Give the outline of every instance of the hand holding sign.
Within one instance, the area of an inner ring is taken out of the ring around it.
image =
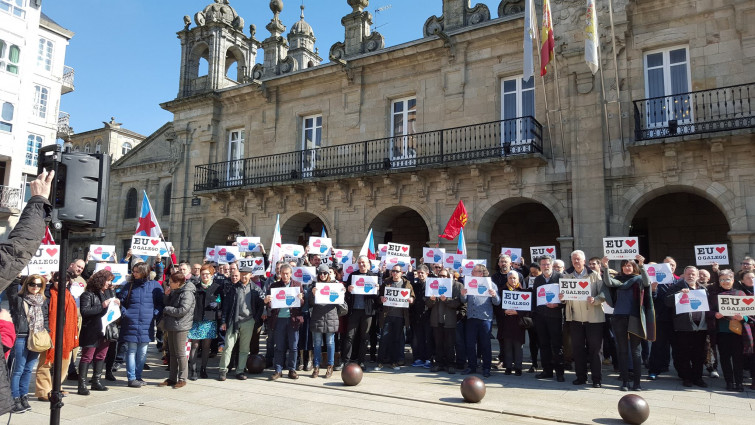
[[[603,238],[604,254],[607,257],[612,260],[633,260],[639,253],[639,245],[637,237],[610,237],[608,238]]]

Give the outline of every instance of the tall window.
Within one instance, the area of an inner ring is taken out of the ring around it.
[[[172,183],[168,183],[170,184],[167,184],[164,190],[163,199],[163,204],[162,215],[165,216],[170,215],[171,203]]]
[[[131,143],[127,142],[124,142],[122,145],[122,155],[124,155],[128,153],[132,148],[132,147]]]
[[[94,154],[95,153],[102,153],[102,141],[101,139],[97,139],[96,141]]]
[[[394,166],[409,166],[414,165],[416,154],[413,135],[416,131],[416,97],[399,99],[392,102],[391,125],[391,136],[394,140],[391,144],[391,159],[398,162],[393,163]]]
[[[42,136],[37,135],[33,134],[29,134],[27,140],[26,154],[25,165],[30,166],[37,167],[38,163],[38,154],[39,150],[42,146],[44,139]]]
[[[25,18],[25,0],[0,0],[0,11],[2,11],[11,14],[20,18]]]
[[[4,71],[15,74],[18,74],[18,66],[20,59],[20,48],[16,45],[10,45],[3,40],[0,40],[0,71]]]
[[[646,118],[648,127],[666,127],[669,120],[676,120],[680,122],[689,123],[694,120],[692,113],[693,107],[690,96],[686,94],[690,91],[691,84],[689,66],[689,54],[686,46],[645,53],[645,87],[647,102]]]
[[[228,159],[229,163],[228,174],[228,180],[236,180],[242,178],[243,170],[244,141],[245,135],[245,130],[241,129],[229,131],[228,146]]]
[[[90,143],[86,143],[84,146],[84,153],[90,153],[91,149],[91,145]]]
[[[11,132],[12,130],[12,123],[14,115],[14,104],[7,102],[3,102],[0,111],[0,131]]]
[[[321,147],[322,137],[322,115],[314,115],[304,117],[302,118],[302,142],[301,144],[303,153],[302,162],[302,171],[307,172],[312,171],[316,166],[317,149]]]
[[[53,42],[44,38],[40,38],[39,41],[37,59],[37,67],[46,71],[50,71],[52,67],[53,51]]]
[[[521,76],[514,78],[501,81],[501,119],[503,119],[501,133],[502,143],[509,145],[525,144],[532,140],[533,121],[527,117],[534,117],[535,113],[534,101],[535,103],[534,76],[525,82]],[[518,148],[511,146],[511,151],[508,153],[517,153]]]
[[[137,214],[137,192],[135,188],[132,188],[127,191],[126,204],[124,214],[124,218],[128,219],[132,218],[136,218]]]
[[[34,115],[40,118],[46,118],[47,107],[49,91],[48,88],[39,85],[35,85],[35,90],[33,112]]]

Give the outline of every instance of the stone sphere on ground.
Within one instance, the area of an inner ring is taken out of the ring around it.
[[[650,412],[649,406],[645,399],[635,394],[629,394],[624,396],[619,400],[618,407],[618,411],[624,422],[634,425],[640,425],[648,419]]]
[[[476,376],[467,376],[462,382],[460,388],[462,396],[466,402],[477,403],[483,399],[486,393],[486,386],[482,379]]]
[[[358,385],[361,381],[363,376],[363,371],[359,364],[355,363],[349,363],[344,366],[341,372],[341,377],[345,385],[350,386],[354,386]]]
[[[246,363],[246,367],[249,373],[256,374],[262,373],[265,367],[266,362],[264,357],[258,354],[249,356]]]

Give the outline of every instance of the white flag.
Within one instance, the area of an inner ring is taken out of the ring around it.
[[[536,32],[536,18],[533,0],[525,0],[525,11],[524,34],[524,55],[523,80],[528,81],[534,74],[533,46],[533,42]]]
[[[585,60],[592,73],[595,74],[599,68],[598,51],[598,46],[597,19],[595,7],[595,0],[586,0],[587,2],[585,37]]]
[[[275,274],[276,266],[277,263],[281,258],[280,250],[281,246],[281,236],[279,222],[279,214],[276,219],[276,223],[268,257],[269,262],[269,266],[268,270],[266,274],[269,277]]]

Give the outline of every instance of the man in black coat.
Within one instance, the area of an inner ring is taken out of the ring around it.
[[[553,303],[548,303],[544,305],[537,305],[533,308],[534,314],[534,323],[538,337],[543,370],[535,376],[538,380],[552,378],[555,370],[557,382],[564,382],[564,360],[563,337],[563,305],[556,298]],[[553,260],[549,257],[541,257],[539,261],[542,274],[535,279],[533,290],[533,303],[536,303],[539,288],[548,284],[558,283],[562,275],[552,270]]]

